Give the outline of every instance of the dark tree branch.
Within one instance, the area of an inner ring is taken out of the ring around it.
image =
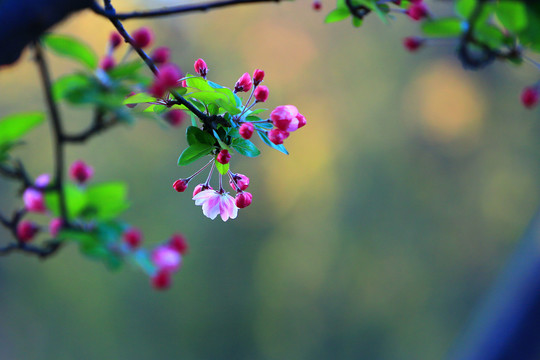
[[[92,8],[95,12],[110,19],[126,20],[130,19],[159,17],[183,14],[193,12],[204,12],[213,9],[238,5],[257,3],[263,3],[278,2],[281,0],[228,0],[226,1],[213,2],[190,5],[183,5],[152,10],[144,11],[136,11],[128,13],[117,13],[113,11],[109,11],[107,8],[103,9],[99,5]]]
[[[5,164],[0,164],[0,174],[8,178],[20,181],[24,187],[22,188],[27,188],[33,186],[33,182],[32,180],[26,171],[22,163],[19,160],[15,161],[13,166],[9,166]]]
[[[63,134],[63,141],[76,144],[79,143],[83,143],[92,137],[104,131],[113,127],[119,123],[116,119],[112,119],[106,122],[104,118],[105,113],[101,110],[97,110],[96,114],[92,123],[88,128],[80,133],[76,134]]]

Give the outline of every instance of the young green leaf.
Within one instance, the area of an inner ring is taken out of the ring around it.
[[[431,36],[444,37],[450,37],[459,36],[463,31],[462,25],[463,21],[460,18],[443,18],[435,20],[427,21],[422,24],[421,28],[424,34]]]
[[[58,55],[70,58],[79,62],[92,70],[96,68],[98,63],[98,58],[94,51],[86,44],[75,38],[65,35],[49,34],[41,38],[45,46]]]
[[[210,154],[214,147],[210,145],[198,143],[190,146],[183,151],[178,160],[178,165],[181,166],[187,165],[206,155]]]
[[[91,86],[92,82],[87,75],[77,73],[66,75],[61,77],[55,81],[52,87],[54,101],[58,101],[69,96],[69,94],[75,91],[83,91],[90,86]]]
[[[231,146],[235,150],[242,155],[249,157],[255,157],[260,155],[260,151],[251,141],[241,138],[235,138]]]
[[[76,186],[72,184],[68,184],[65,186],[65,190],[64,194],[66,203],[67,215],[69,219],[73,219],[79,216],[86,205],[86,194]],[[45,202],[47,207],[56,217],[60,216],[59,196],[57,191],[46,193],[45,198]]]
[[[87,216],[91,218],[96,218],[102,220],[113,219],[128,208],[129,204],[127,200],[127,187],[125,183],[119,182],[110,182],[89,186],[86,192],[87,201],[84,213]]]
[[[265,132],[259,131],[257,131],[257,132],[264,143],[265,143],[269,146],[287,155],[289,155],[289,153],[283,145],[284,144],[277,145],[271,142]]]
[[[527,11],[526,7],[524,3],[519,1],[512,1],[504,0],[502,1],[498,1],[497,3],[495,12],[497,17],[505,28],[514,33],[517,33],[523,30],[527,27]]]
[[[24,113],[9,115],[1,119],[0,120],[0,145],[2,145],[13,142],[18,140],[29,131],[43,122],[45,118],[44,114],[40,112],[32,112],[28,113]]]
[[[131,96],[125,99],[123,102],[124,105],[129,104],[149,103],[157,101],[157,99],[143,92],[144,93],[139,93]]]
[[[209,145],[213,146],[215,144],[216,140],[212,135],[206,132],[195,126],[189,126],[186,130],[186,134],[188,145],[202,144]]]
[[[222,164],[217,161],[217,159],[216,158],[215,164],[216,168],[220,174],[225,175],[226,175],[229,169],[229,163],[225,164]]]
[[[326,17],[324,21],[326,23],[332,23],[341,21],[345,19],[351,15],[350,11],[346,8],[337,8],[333,10],[326,16]]]

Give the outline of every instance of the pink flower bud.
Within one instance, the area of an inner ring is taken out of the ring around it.
[[[253,78],[253,82],[255,86],[257,86],[263,81],[265,74],[265,73],[263,70],[257,69],[254,71]]]
[[[298,111],[296,107],[292,105],[285,105],[283,106],[279,106],[275,108],[272,112],[270,117],[273,123],[277,128],[281,130],[288,131],[289,126],[296,117],[298,115]]]
[[[39,227],[34,223],[30,221],[24,220],[17,225],[16,233],[19,240],[26,243],[31,241],[37,233],[39,231]]]
[[[173,272],[178,270],[181,264],[181,256],[179,252],[169,246],[163,245],[153,250],[151,257],[154,264],[158,269],[158,271],[164,270],[168,272]]]
[[[252,123],[248,122],[246,122],[241,125],[239,129],[239,132],[243,139],[250,139],[252,136],[254,132],[254,126]]]
[[[149,93],[153,96],[157,98],[161,98],[164,96],[167,89],[165,85],[160,81],[156,78],[153,83],[148,90]],[[137,104],[133,104],[131,105],[135,105]]]
[[[154,62],[154,63],[158,64],[158,65],[167,63],[169,61],[171,52],[169,48],[167,47],[159,47],[154,50],[151,57]]]
[[[170,248],[176,251],[182,255],[186,254],[189,248],[188,244],[185,238],[185,237],[180,234],[173,234],[170,239],[168,244]]]
[[[424,44],[425,40],[417,37],[407,37],[403,40],[403,44],[404,48],[410,52],[414,52],[417,50]]]
[[[185,179],[177,179],[173,184],[173,188],[178,192],[183,192],[187,189],[189,181],[188,181]]]
[[[119,33],[115,31],[111,33],[109,39],[109,43],[112,49],[114,49],[121,45],[123,39]]]
[[[81,160],[76,160],[71,166],[69,170],[69,174],[72,180],[76,181],[80,184],[82,184],[89,180],[93,175],[93,168],[85,163],[85,162]]]
[[[193,197],[202,191],[207,190],[213,190],[213,188],[204,184],[200,184],[196,186],[193,192]]]
[[[254,92],[254,95],[257,102],[265,102],[267,99],[269,95],[269,91],[267,87],[263,85],[258,87],[257,87]]]
[[[248,192],[244,192],[237,194],[235,200],[236,206],[239,208],[244,208],[248,206],[252,203],[252,194]]]
[[[224,165],[229,163],[231,156],[228,151],[224,149],[220,151],[220,152],[217,156],[217,162],[218,162]]]
[[[312,8],[316,11],[320,11],[322,8],[322,4],[320,0],[314,0],[312,3]]]
[[[138,229],[134,227],[132,227],[128,229],[123,233],[123,240],[131,249],[135,249],[139,247],[141,244],[143,239],[142,232]]]
[[[181,82],[181,86],[185,88],[186,86],[187,88],[187,81],[186,80],[182,80]]]
[[[103,58],[102,58],[99,64],[99,67],[104,70],[107,71],[108,71],[115,67],[116,63],[114,58],[111,56],[107,56]]]
[[[163,290],[168,289],[171,285],[172,282],[172,278],[171,273],[167,271],[161,270],[156,273],[151,279],[152,286],[157,290]]]
[[[180,126],[184,121],[186,117],[186,115],[184,111],[178,109],[174,109],[169,111],[165,114],[165,118],[166,120],[171,126],[176,127]]]
[[[144,48],[150,45],[153,41],[153,37],[154,37],[153,33],[151,29],[147,27],[141,27],[141,28],[133,32],[132,36],[134,41],[135,46],[142,48]]]
[[[194,66],[195,71],[201,76],[205,79],[208,71],[207,65],[203,59],[199,58],[199,59],[195,61]]]
[[[289,136],[289,132],[278,129],[273,129],[268,132],[268,137],[270,141],[276,145],[278,145],[282,144],[285,139]]]
[[[182,71],[174,64],[170,63],[164,65],[159,68],[159,73],[157,77],[162,83],[166,88],[174,87],[178,86],[179,81],[182,76]]]
[[[45,204],[44,197],[42,192],[33,188],[27,188],[23,194],[23,200],[26,210],[30,212],[44,213],[46,210]]]
[[[250,179],[246,176],[242,174],[238,173],[233,176],[239,189],[238,190],[231,179],[229,182],[230,186],[236,191],[241,191],[245,190],[249,187]]]
[[[406,13],[412,20],[417,21],[418,21],[428,16],[429,12],[427,7],[423,2],[420,2],[416,3],[412,3],[408,9],[407,9]]]
[[[298,129],[306,125],[307,122],[305,117],[301,114],[299,113],[296,117],[297,121],[298,119],[298,124],[297,129]]]
[[[250,90],[253,84],[249,73],[244,73],[238,80],[235,85],[235,92],[246,92]]]
[[[521,94],[521,101],[523,105],[527,108],[532,108],[538,103],[539,99],[539,91],[534,87],[525,87]]]
[[[40,189],[44,189],[45,188],[49,185],[51,178],[50,174],[46,174],[46,173],[38,176],[35,181],[35,187]]]
[[[54,238],[57,237],[63,225],[63,222],[61,218],[54,218],[50,221],[49,226],[49,231],[50,235]]]

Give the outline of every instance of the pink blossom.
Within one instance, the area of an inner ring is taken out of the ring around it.
[[[206,190],[199,193],[193,197],[197,206],[202,205],[203,214],[212,220],[216,218],[219,213],[223,221],[227,221],[229,218],[236,219],[238,210],[234,198],[225,192],[221,193],[213,190]]]
[[[274,109],[271,114],[270,117],[273,123],[277,128],[281,130],[288,131],[289,126],[299,113],[297,108],[292,105],[282,105],[284,106],[279,106]]]
[[[269,93],[269,91],[267,87],[263,85],[259,86],[254,92],[254,95],[257,102],[264,102],[268,99]]]
[[[162,245],[153,250],[151,257],[154,264],[158,269],[158,271],[162,271],[173,272],[178,270],[181,264],[182,259],[180,253],[175,249],[167,245]]]
[[[93,175],[93,168],[85,163],[85,162],[81,160],[76,160],[71,166],[69,170],[70,177],[75,181],[76,181],[80,184],[82,184],[89,180]]]
[[[35,181],[35,187],[42,189],[48,186],[50,182],[51,178],[52,177],[48,174],[46,173],[38,176]]]
[[[257,86],[263,81],[265,74],[265,73],[263,70],[257,69],[254,71],[253,78],[253,82],[255,86]]]
[[[23,194],[23,200],[25,207],[27,211],[32,212],[42,213],[46,211],[44,199],[42,192],[33,188],[27,188]]]
[[[246,176],[242,174],[238,173],[234,175],[234,180],[236,181],[236,185],[238,185],[239,190],[245,190],[249,187],[250,179]],[[238,191],[238,190],[231,179],[229,182],[231,187],[235,190]]]
[[[235,85],[235,92],[245,92],[249,91],[252,87],[252,81],[249,73],[244,73],[238,80]]]
[[[205,79],[208,71],[208,69],[207,65],[203,59],[199,58],[199,59],[195,61],[194,66],[195,71],[201,76]]]
[[[63,225],[63,222],[61,218],[54,218],[50,221],[49,226],[49,232],[52,237],[57,237]]]

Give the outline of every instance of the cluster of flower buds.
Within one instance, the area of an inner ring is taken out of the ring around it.
[[[172,281],[172,275],[179,270],[182,263],[182,256],[188,252],[188,246],[186,240],[181,234],[173,234],[166,244],[160,245],[153,250],[151,254],[151,261],[154,266],[151,271],[151,280],[152,286],[156,289],[161,290],[169,288]]]
[[[293,132],[301,128],[306,125],[306,119],[298,110],[294,105],[283,105],[275,108],[270,115],[270,120],[276,128],[269,131],[268,136],[271,142],[277,145],[282,144],[284,140],[288,138],[291,132]]]

